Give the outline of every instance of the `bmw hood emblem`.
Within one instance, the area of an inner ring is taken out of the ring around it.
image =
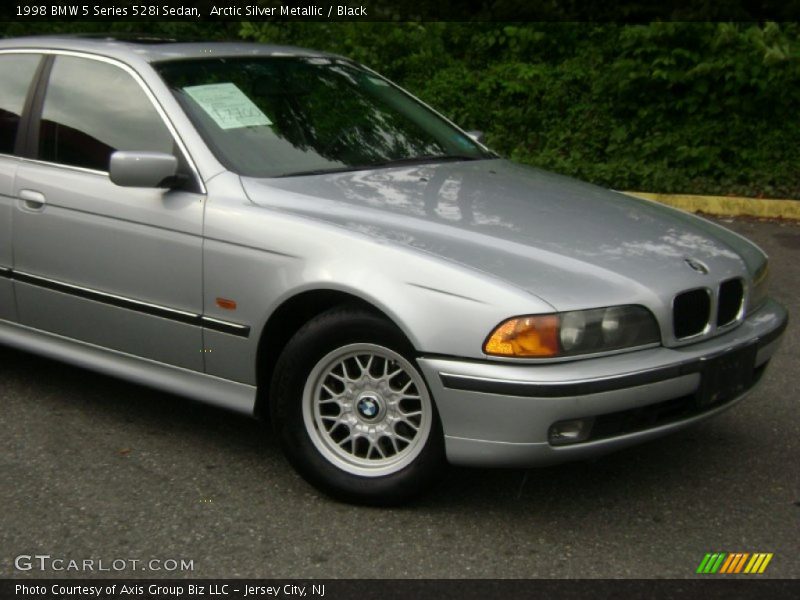
[[[707,266],[701,262],[695,259],[689,258],[685,258],[684,261],[688,266],[697,272],[704,275],[708,274],[709,270]]]

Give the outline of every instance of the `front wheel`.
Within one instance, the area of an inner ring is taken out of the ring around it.
[[[423,377],[413,363],[413,350],[399,331],[381,317],[357,308],[337,308],[322,314],[305,325],[288,343],[277,364],[271,392],[273,420],[286,455],[304,478],[323,491],[346,501],[374,504],[396,504],[405,501],[431,484],[444,464],[443,438],[437,414]]]

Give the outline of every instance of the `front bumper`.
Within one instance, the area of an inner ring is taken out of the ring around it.
[[[675,431],[725,410],[746,396],[752,388],[713,404],[700,407],[696,400],[704,374],[711,360],[746,346],[756,345],[753,385],[759,380],[767,363],[777,349],[788,321],[786,310],[776,302],[770,300],[735,329],[723,335],[695,344],[678,348],[661,347],[604,357],[549,364],[519,364],[426,357],[417,359],[436,402],[443,426],[448,460],[453,464],[475,466],[535,466],[585,458],[602,454]],[[574,444],[553,446],[549,441],[549,427],[561,420],[594,418],[598,436]]]

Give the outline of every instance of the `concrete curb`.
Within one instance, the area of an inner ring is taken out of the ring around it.
[[[677,194],[664,194],[643,192],[625,191],[628,195],[656,201],[691,212],[702,212],[708,214],[720,216],[748,216],[766,218],[800,220],[800,200],[774,199],[760,199],[740,197],[712,196]]]

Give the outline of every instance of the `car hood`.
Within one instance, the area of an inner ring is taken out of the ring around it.
[[[482,272],[533,293],[559,310],[626,303],[657,297],[668,303],[676,291],[702,286],[754,272],[764,259],[761,250],[741,237],[703,219],[649,201],[631,197],[573,179],[499,159],[408,166],[318,175],[263,179],[243,178],[243,185],[251,201],[260,206],[321,221],[384,241],[413,248]],[[688,265],[687,260],[703,265],[700,272]]]

